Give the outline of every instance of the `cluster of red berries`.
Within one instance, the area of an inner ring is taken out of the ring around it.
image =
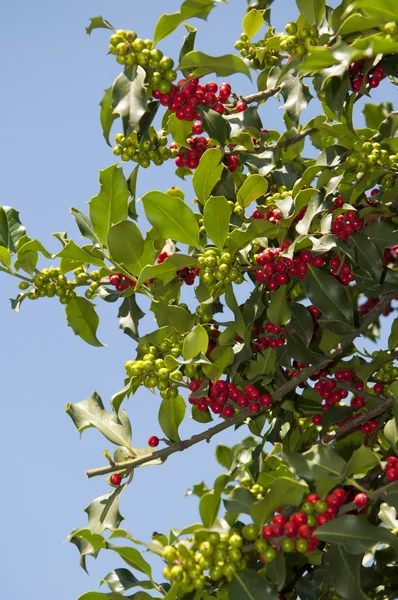
[[[294,552],[306,553],[311,551],[321,543],[315,535],[316,528],[321,526],[335,518],[337,516],[338,510],[347,500],[347,494],[342,488],[337,488],[323,500],[317,495],[313,493],[308,495],[300,510],[293,513],[287,518],[282,514],[277,514],[273,517],[272,524],[265,525],[263,529],[263,537],[275,547],[279,547],[287,553]]]
[[[129,288],[129,287],[133,287],[133,289],[136,285],[136,284],[133,280],[126,276],[122,274],[114,274],[116,275],[111,275],[109,279],[109,283],[116,288],[117,291],[123,291]]]
[[[344,213],[337,216],[334,220],[332,224],[331,232],[338,237],[346,241],[348,238],[350,236],[363,227],[363,223],[359,217],[358,212],[354,210],[349,210]],[[344,204],[344,200],[340,196],[334,200],[334,204],[335,208],[341,208]]]
[[[389,482],[393,482],[398,481],[398,458],[394,456],[388,456],[386,460],[387,460],[385,470],[385,475],[387,479]]]
[[[231,154],[225,154],[223,158],[223,163],[228,171],[232,172],[236,171],[239,165],[239,158],[237,155]]]
[[[256,261],[258,265],[263,266],[263,269],[257,269],[254,271],[255,277],[259,282],[267,282],[267,289],[271,291],[277,290],[282,285],[287,285],[290,281],[290,277],[296,276],[300,279],[304,279],[308,269],[308,264],[313,266],[320,267],[326,263],[323,255],[313,257],[309,250],[303,250],[296,254],[293,259],[285,257],[279,255],[290,246],[290,242],[284,242],[281,248],[272,249],[268,248],[256,256]]]
[[[286,342],[287,332],[286,328],[269,322],[266,322],[263,327],[258,324],[253,325],[254,338],[252,348],[254,352],[259,352],[268,348],[274,349],[285,344]]]
[[[180,277],[187,285],[193,285],[195,281],[195,277],[200,275],[200,269],[196,268],[183,267],[176,271],[176,276]],[[173,252],[162,251],[159,255],[157,259],[157,264],[162,264],[166,259],[174,254]]]
[[[190,149],[185,148],[181,146],[179,153],[175,159],[175,163],[177,167],[182,168],[187,167],[191,169],[195,169],[199,164],[200,159],[203,153],[206,151],[209,139],[202,136],[191,138],[187,139]],[[170,145],[170,149],[177,149],[177,144],[173,142]],[[195,124],[193,128],[195,128]]]
[[[265,219],[265,218],[272,223],[276,223],[282,218],[282,214],[280,210],[278,208],[272,209],[274,208],[269,208],[266,213],[266,214],[263,213],[257,209],[254,210],[251,217],[257,220]]]
[[[364,74],[365,64],[365,60],[358,60],[351,64],[349,68],[349,72],[351,83],[351,87],[354,92],[359,92],[363,84],[365,76]],[[366,83],[369,84],[370,88],[377,88],[379,84],[386,76],[383,68],[380,63],[369,71],[366,77]]]
[[[177,118],[181,120],[193,121],[194,120],[201,121],[201,116],[195,109],[200,105],[205,105],[211,108],[218,113],[223,114],[225,109],[224,104],[226,104],[231,94],[231,87],[229,83],[225,83],[221,84],[219,89],[216,82],[210,82],[204,85],[200,84],[198,78],[189,78],[180,80],[177,85],[173,85],[170,92],[163,94],[157,90],[153,90],[153,97],[159,100],[163,106],[167,106],[170,111],[176,114]]]
[[[354,281],[354,277],[352,273],[352,267],[348,264],[341,264],[342,260],[336,256],[329,259],[329,265],[331,269],[330,274],[336,277],[340,282],[343,286],[347,286],[350,282]]]
[[[268,394],[262,394],[254,385],[250,384],[246,385],[242,391],[236,386],[223,380],[215,382],[210,382],[208,396],[195,397],[191,393],[188,398],[191,404],[196,405],[200,412],[205,412],[208,408],[215,414],[222,414],[225,418],[229,418],[235,415],[235,408],[229,401],[236,404],[240,408],[248,408],[249,411],[254,414],[258,413],[262,407],[269,407],[272,403],[272,397]],[[197,391],[203,382],[198,380],[192,380],[188,386],[192,393]]]

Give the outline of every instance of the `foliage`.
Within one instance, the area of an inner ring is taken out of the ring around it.
[[[212,596],[234,600],[392,598],[396,594],[398,534],[398,327],[395,319],[383,349],[380,334],[383,317],[395,310],[398,291],[397,199],[398,183],[398,115],[389,101],[378,105],[367,102],[363,111],[366,127],[355,127],[358,100],[387,79],[395,87],[398,75],[398,5],[394,0],[345,2],[333,10],[322,0],[296,0],[300,16],[279,34],[271,24],[272,0],[249,1],[235,53],[210,56],[194,48],[196,28],[187,24],[178,66],[155,45],[192,17],[206,19],[221,0],[185,0],[178,12],[161,15],[152,40],[141,40],[134,31],[118,30],[101,17],[92,18],[87,33],[99,28],[111,30],[109,52],[123,68],[101,100],[100,121],[107,144],[114,124],[120,123],[113,152],[124,163],[137,163],[128,176],[118,163],[100,172],[100,190],[89,202],[89,214],[70,210],[86,243],[80,246],[64,234],[55,234],[63,248],[53,257],[38,240],[29,237],[16,209],[0,206],[0,270],[19,279],[20,293],[11,305],[18,311],[23,301],[56,296],[65,307],[67,324],[86,343],[99,347],[99,320],[93,300],[117,303],[120,328],[136,342],[136,356],[125,364],[126,378],[106,409],[98,394],[65,408],[79,432],[93,427],[116,447],[113,454],[104,452],[108,465],[88,470],[88,477],[105,476],[111,490],[87,506],[88,524],[69,535],[86,569],[86,558],[110,550],[126,564],[103,577],[110,592],[87,592],[79,600],[165,597],[207,599]],[[243,440],[232,448],[219,444],[215,456],[225,471],[210,488],[196,484],[201,522],[142,543],[121,527],[120,496],[132,482],[135,467],[160,465],[168,457],[234,426],[244,428]],[[150,434],[147,448],[133,448],[127,402],[143,385],[160,396],[158,421],[165,438]],[[178,188],[148,191],[142,198],[143,215],[136,212],[136,185],[139,170],[175,158],[177,177],[192,178],[193,202]],[[244,98],[228,84],[203,81],[210,72],[222,77],[241,72],[257,83],[257,90]],[[282,132],[263,129],[263,104],[273,98],[282,104],[286,129]],[[139,333],[143,296],[148,297],[158,328],[143,337]],[[180,440],[179,427],[190,412],[199,432],[189,440]],[[157,582],[147,558],[149,552],[163,561],[165,582]],[[320,114],[303,126],[300,115],[309,102],[318,102]],[[361,335],[379,344],[371,355],[358,349]],[[196,285],[189,305],[184,302],[184,286]],[[144,215],[151,227],[146,233],[138,224]],[[39,262],[58,260],[57,266],[38,268]],[[178,69],[184,76],[176,85]]]

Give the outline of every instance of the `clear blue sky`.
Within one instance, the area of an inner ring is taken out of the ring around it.
[[[79,567],[76,548],[62,543],[71,529],[85,526],[84,506],[109,489],[102,479],[86,480],[84,470],[103,464],[102,450],[110,445],[93,430],[86,432],[81,442],[64,410],[65,403],[85,399],[96,389],[107,405],[112,394],[123,386],[124,362],[135,357],[133,342],[118,330],[115,306],[97,302],[102,321],[99,336],[108,346],[102,350],[86,345],[67,328],[63,308],[55,298],[24,303],[21,314],[11,312],[8,299],[15,296],[18,282],[0,273],[0,306],[2,390],[2,444],[3,466],[1,503],[3,539],[1,596],[5,599],[31,597],[38,600],[72,600],[90,589],[97,589],[100,578],[122,562],[104,553],[96,562],[89,560],[90,579]],[[120,0],[111,3],[100,0],[57,2],[46,0],[35,2],[5,0],[0,9],[3,28],[0,44],[2,91],[0,98],[0,150],[2,170],[0,204],[17,207],[30,235],[38,238],[54,253],[59,248],[51,233],[66,230],[78,240],[78,232],[68,211],[72,205],[84,212],[86,202],[98,192],[98,171],[115,162],[112,152],[103,142],[97,107],[103,92],[118,74],[119,67],[107,53],[108,32],[96,30],[90,38],[84,33],[90,17],[101,14],[117,28],[135,29],[142,38],[151,38],[160,12],[178,10],[180,0],[153,0],[149,3]],[[210,485],[220,470],[213,457],[215,442],[171,458],[165,466],[138,469],[134,482],[122,499],[121,510],[127,519],[126,525],[137,538],[148,539],[154,530],[165,532],[172,525],[179,527],[197,521],[197,500],[183,497],[190,484],[204,480]],[[219,5],[212,13],[207,24],[200,20],[197,47],[210,55],[231,52],[240,32],[246,4],[243,0],[232,0],[229,6]],[[149,434],[159,434],[156,418],[159,400],[144,389],[126,404],[133,426],[133,445],[143,446]],[[164,190],[176,183],[172,162],[139,174],[139,193],[155,188]],[[279,28],[297,16],[294,0],[275,0],[274,23]],[[271,99],[262,110],[264,127],[275,128],[282,118],[275,99]],[[180,29],[159,47],[177,57],[184,29]],[[254,89],[242,75],[229,78],[235,90],[244,93]],[[377,102],[386,97],[385,83],[372,96]],[[182,432],[188,435],[202,426],[186,423]],[[241,436],[228,432],[222,438],[226,444]],[[303,116],[303,123],[316,114],[310,107]],[[144,332],[154,327],[149,317]]]

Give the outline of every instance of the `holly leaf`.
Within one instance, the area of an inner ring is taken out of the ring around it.
[[[228,76],[237,73],[243,73],[251,79],[250,71],[243,59],[235,55],[230,54],[216,57],[210,56],[197,50],[193,50],[185,55],[180,62],[177,70],[182,70],[186,69],[191,71],[193,77],[200,77],[214,72],[217,76],[222,77]]]
[[[111,146],[109,139],[110,132],[114,121],[117,117],[113,110],[112,97],[112,88],[108,88],[104,91],[104,95],[100,102],[101,111],[100,109],[100,122],[102,127],[103,135],[107,144]]]
[[[142,201],[147,219],[158,233],[163,239],[172,239],[192,246],[197,247],[199,242],[199,227],[196,219],[192,211],[184,201],[177,197],[172,197],[159,191],[151,191],[143,196]]]
[[[269,490],[265,499],[252,505],[250,512],[254,522],[260,527],[267,521],[278,507],[286,505],[293,506],[298,506],[302,501],[304,495],[308,489],[306,485],[293,479],[285,478],[280,478],[271,484]]]
[[[203,222],[207,235],[216,246],[221,249],[223,248],[229,231],[231,208],[224,196],[211,196],[205,205],[203,213]]]
[[[320,540],[334,544],[340,544],[349,554],[361,555],[371,547],[379,543],[387,544],[398,551],[398,542],[394,535],[388,530],[382,527],[373,525],[368,521],[366,517],[349,515],[344,515],[324,525],[317,529],[317,536]]]
[[[123,332],[136,341],[139,341],[138,324],[140,320],[146,315],[141,309],[137,303],[135,294],[124,299],[119,308],[118,314],[119,322],[119,328],[123,330]]]
[[[278,600],[280,597],[276,587],[263,579],[257,572],[250,570],[239,570],[234,574],[229,587],[228,596],[230,600]]]
[[[118,446],[130,447],[131,441],[131,424],[126,414],[122,411],[117,415],[113,413],[108,413],[105,409],[101,399],[95,391],[92,396],[85,400],[74,404],[67,403],[66,408],[66,413],[70,416],[78,431],[80,433],[89,428],[93,427],[97,429],[112,443]]]
[[[304,84],[300,75],[293,71],[288,71],[285,75],[281,82],[281,92],[284,98],[285,102],[281,107],[281,109],[285,110],[289,118],[296,127],[298,125],[301,113],[307,106],[312,97],[313,97],[308,86]]]
[[[15,253],[18,242],[26,233],[26,229],[21,223],[19,219],[19,211],[7,206],[0,206],[0,245],[8,249],[11,253]]]
[[[181,441],[178,433],[178,429],[185,416],[186,410],[186,405],[184,399],[178,394],[175,398],[164,398],[162,401],[159,409],[158,420],[162,430],[169,439],[174,442]]]
[[[306,452],[299,454],[286,449],[283,454],[287,462],[293,469],[296,474],[307,481],[314,481],[325,475],[339,479],[345,474],[347,466],[345,462],[334,449],[329,446],[320,445],[316,445]]]
[[[131,221],[124,220],[111,227],[108,236],[108,246],[112,259],[119,264],[125,265],[133,272],[139,270],[140,263],[139,260],[143,253],[145,243],[140,230],[136,224]]]
[[[185,338],[183,344],[182,355],[185,360],[188,360],[196,357],[201,353],[206,353],[208,347],[209,341],[208,335],[206,329],[202,325],[198,324]]]
[[[225,0],[200,0],[200,2],[193,0],[185,0],[181,6],[180,11],[168,14],[163,14],[159,19],[156,25],[154,35],[154,43],[156,44],[162,39],[170,35],[180,24],[189,19],[195,17],[206,20],[208,15],[214,7],[216,3],[225,3]]]
[[[325,8],[325,0],[296,0],[296,3],[301,14],[309,26],[318,25],[321,21]]]
[[[210,528],[213,524],[217,516],[220,506],[220,497],[213,492],[208,492],[201,496],[199,506],[199,510],[202,521],[205,527]]]
[[[266,193],[268,188],[268,183],[266,179],[260,175],[256,174],[251,174],[253,175],[248,175],[243,184],[240,188],[238,192],[237,198],[238,202],[241,206],[246,207],[250,205],[253,201],[258,199]]]
[[[112,165],[104,170],[100,171],[99,180],[101,189],[99,194],[90,200],[89,205],[90,218],[98,238],[106,245],[109,231],[112,226],[120,221],[127,219],[128,213],[128,205],[129,189],[122,169],[116,165]]]
[[[242,22],[243,31],[248,37],[250,39],[255,36],[258,31],[259,31],[264,23],[263,14],[261,10],[251,9],[245,16]]]
[[[220,113],[205,105],[199,105],[196,110],[202,117],[202,128],[209,136],[209,138],[216,140],[223,146],[230,136],[231,130],[230,124],[228,122]]]
[[[73,332],[87,343],[93,346],[100,347],[105,346],[98,339],[96,335],[99,323],[99,318],[96,312],[93,304],[86,299],[78,296],[69,301],[65,308],[68,326],[72,328]]]
[[[86,32],[89,36],[93,30],[96,29],[102,28],[111,30],[115,31],[112,25],[106,20],[101,16],[96,16],[98,17],[90,18],[90,25],[86,28]]]
[[[134,131],[138,131],[141,120],[148,110],[148,102],[144,84],[146,76],[146,72],[144,68],[138,65],[131,67],[127,67],[115,80],[112,87],[112,98],[113,112],[118,115],[124,120],[126,137]]]
[[[281,286],[278,290],[271,295],[271,302],[267,309],[267,317],[271,323],[279,325],[284,325],[290,321],[292,316],[292,312],[290,307],[287,301],[287,290],[286,286]]]
[[[224,501],[224,505],[227,511],[236,514],[240,514],[242,513],[250,515],[250,508],[256,501],[255,496],[247,489],[241,487],[232,491]]]
[[[222,153],[220,149],[209,148],[202,156],[193,176],[192,181],[194,189],[199,201],[203,204],[205,204],[215,186],[220,180],[224,167],[221,161],[222,157]]]
[[[369,600],[368,596],[363,590],[360,585],[361,575],[362,557],[350,554],[344,550],[343,546],[336,544],[332,544],[328,550],[326,557],[328,568],[328,572],[330,575],[333,588],[344,600],[351,600],[354,598],[360,600]]]

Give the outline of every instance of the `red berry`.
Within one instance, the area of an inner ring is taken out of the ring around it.
[[[119,474],[115,473],[110,476],[110,483],[115,486],[119,486],[122,480],[122,478]]]
[[[388,481],[393,482],[398,481],[398,469],[396,468],[388,468],[386,472],[386,477]]]
[[[251,413],[258,413],[260,410],[260,406],[259,404],[255,402],[251,402],[248,407],[248,408]]]
[[[274,535],[273,527],[271,525],[267,525],[263,527],[263,537],[266,539],[270,539],[275,536]]]
[[[228,405],[225,405],[222,411],[222,415],[227,418],[234,416],[235,412],[232,406]]]
[[[359,493],[355,496],[354,501],[354,502],[358,508],[364,508],[368,505],[369,501],[369,497],[364,493]]]
[[[332,493],[332,495],[336,497],[338,499],[340,507],[344,502],[345,502],[347,497],[347,493],[343,489],[339,488],[336,488]]]
[[[225,108],[224,108],[223,104],[219,103],[217,103],[212,106],[212,110],[213,110],[219,113],[219,114],[223,114],[225,112]]]
[[[307,516],[304,512],[300,511],[298,511],[291,516],[291,518],[295,524],[299,526],[304,525],[307,523]]]
[[[298,534],[300,538],[305,539],[309,539],[312,535],[312,529],[309,525],[305,524],[303,525],[301,525],[298,529]]]
[[[325,524],[331,520],[331,516],[326,513],[324,513],[317,516],[316,519],[318,526],[321,526]]]
[[[269,394],[262,394],[259,399],[261,406],[267,406],[265,407],[271,406],[272,402],[272,396]]]
[[[248,106],[245,102],[241,101],[237,103],[236,108],[237,112],[241,112],[245,111],[248,107]]]
[[[312,417],[312,423],[317,426],[320,426],[322,423],[322,415],[318,414]]]
[[[159,443],[159,438],[156,436],[150,436],[148,440],[148,445],[151,447],[157,447]]]
[[[285,525],[287,520],[285,516],[281,514],[278,514],[273,517],[273,523],[276,524],[281,525]]]
[[[306,501],[312,504],[316,504],[314,503],[321,499],[320,498],[318,494],[313,493],[308,495]]]
[[[218,87],[217,83],[213,82],[210,82],[206,84],[206,90],[209,92],[216,93],[218,89]]]
[[[295,536],[297,532],[297,525],[292,521],[290,521],[284,525],[284,534],[288,537],[295,537]]]
[[[378,394],[384,392],[384,385],[380,383],[376,383],[373,388],[374,392]]]

